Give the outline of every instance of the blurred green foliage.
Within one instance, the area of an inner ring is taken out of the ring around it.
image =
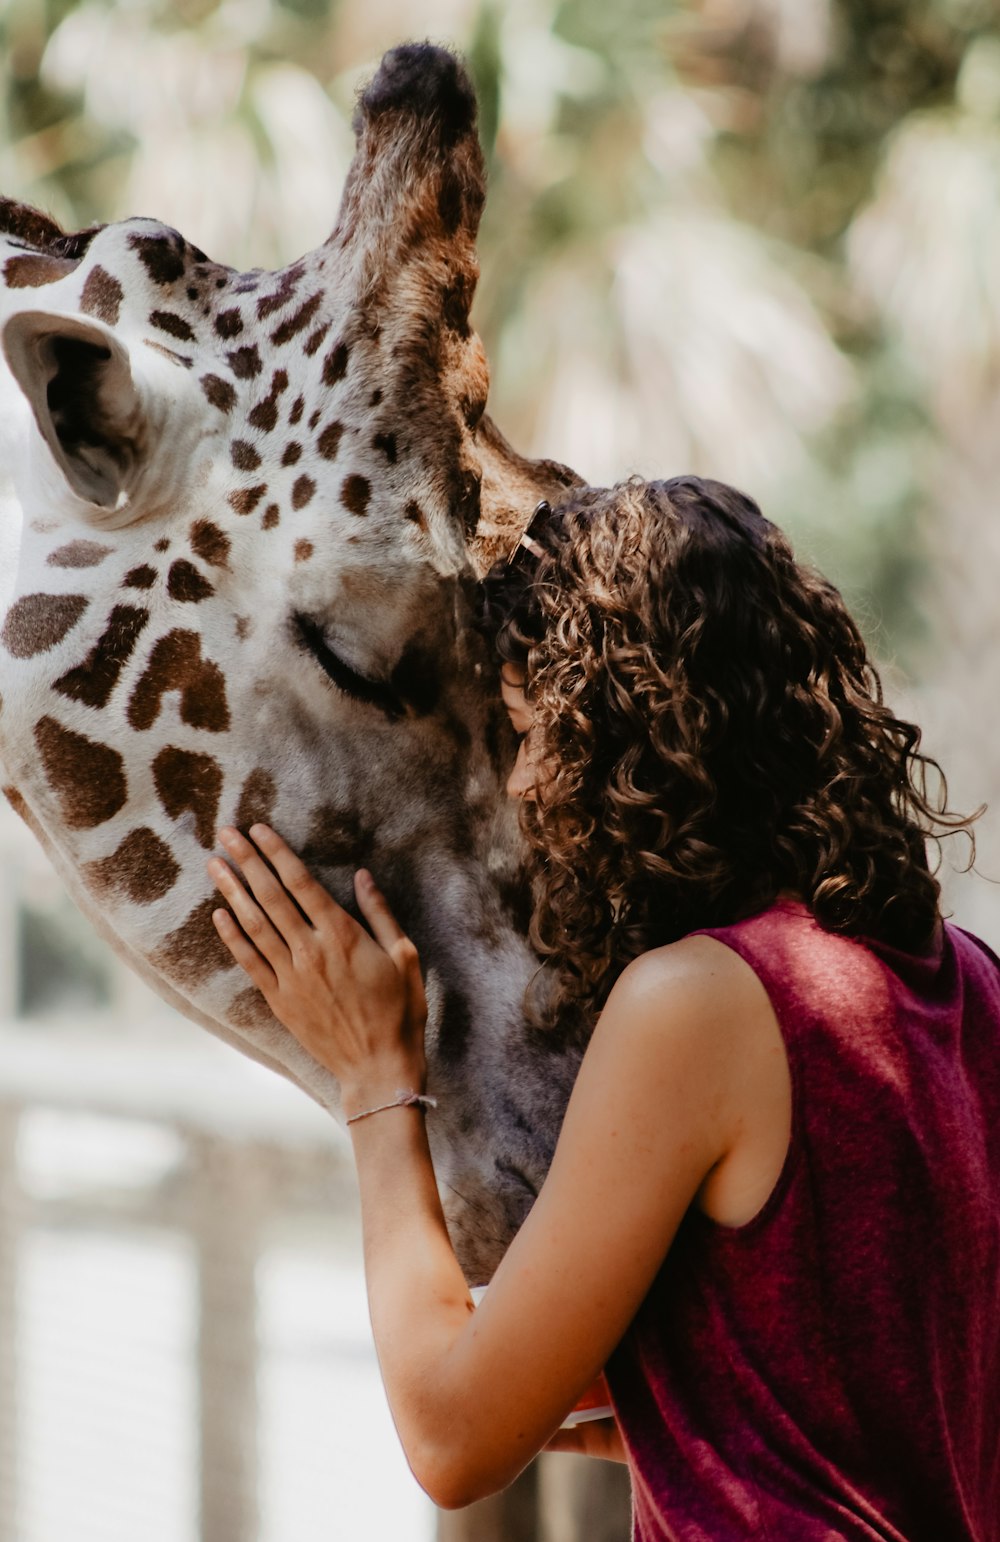
[[[985,155],[1000,137],[1000,18],[993,0],[608,0],[604,0],[439,0],[420,27],[465,51],[478,88],[491,189],[481,239],[483,278],[475,316],[494,365],[494,411],[523,448],[567,455],[558,428],[568,379],[583,357],[610,391],[604,460],[578,467],[589,476],[692,469],[733,479],[753,466],[751,490],[845,588],[884,650],[919,657],[921,572],[935,513],[931,488],[955,427],[935,370],[920,364],[894,302],[893,274],[869,283],[871,262],[852,245],[862,224],[875,254],[887,221],[905,219],[914,199],[892,171],[892,149],[917,127],[957,141],[974,117]],[[163,135],[163,176],[187,152],[196,178],[200,146],[231,132],[280,186],[302,171],[302,150],[280,143],[272,97],[281,69],[320,87],[346,134],[355,90],[384,49],[414,30],[407,6],[351,0],[88,0],[8,0],[0,9],[0,167],[6,188],[77,226],[129,212],[161,212],[150,136]],[[651,313],[669,300],[687,315],[711,315],[710,259],[723,261],[739,304],[716,320],[703,360],[663,361],[675,395],[664,399],[665,438],[630,421],[645,388],[642,342],[622,321],[634,299],[622,274],[657,270],[656,233],[695,229],[699,218],[718,249],[670,270],[680,295],[648,287]],[[146,112],[142,78],[126,93],[114,71],[149,71],[150,103],[161,72],[184,66],[181,45],[227,83],[225,110],[205,101],[205,82],[177,105],[176,122]],[[248,183],[243,226],[221,258],[296,257],[300,224]],[[790,325],[817,365],[803,359],[804,382],[817,377],[817,403],[807,410],[776,374]],[[726,415],[690,389],[698,370],[744,371],[745,411],[729,378]],[[333,219],[334,191],[318,169],[312,201]],[[962,350],[946,338],[934,345],[960,378]],[[963,283],[964,231],[954,232],[960,256],[941,284]],[[752,455],[765,410],[775,448]],[[122,188],[132,197],[140,171],[142,208],[122,208]],[[996,296],[983,296],[983,327],[990,338]]]

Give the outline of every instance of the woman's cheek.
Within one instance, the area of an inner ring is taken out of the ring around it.
[[[531,798],[534,794],[537,772],[527,748],[527,740],[523,739],[520,743],[515,761],[507,783],[507,795],[513,798]]]

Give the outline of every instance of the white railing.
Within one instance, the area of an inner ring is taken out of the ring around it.
[[[24,1529],[18,1470],[25,1442],[22,1396],[26,1380],[21,1359],[29,1303],[23,1299],[24,1261],[32,1236],[54,1227],[94,1227],[141,1236],[151,1228],[182,1237],[194,1261],[196,1334],[193,1349],[195,1456],[192,1524],[176,1542],[256,1542],[262,1534],[260,1480],[263,1454],[258,1445],[261,1344],[258,1328],[258,1274],[273,1228],[295,1217],[314,1234],[317,1227],[351,1225],[351,1260],[363,1301],[353,1175],[346,1148],[327,1117],[296,1089],[205,1039],[179,1020],[165,1025],[171,1032],[59,1029],[36,1024],[0,1028],[0,1542],[35,1542]],[[41,1112],[124,1128],[141,1127],[170,1137],[156,1162],[91,1181],[70,1171],[70,1182],[40,1183],[25,1160],[26,1138]],[[386,1411],[371,1436],[373,1471],[389,1474],[399,1493],[394,1516],[407,1519],[406,1539],[427,1539],[433,1532],[432,1509],[404,1471]],[[377,1371],[365,1321],[347,1353],[363,1359],[377,1401]],[[315,1515],[315,1538],[345,1535],[331,1518]],[[66,1500],[86,1509],[83,1495]]]

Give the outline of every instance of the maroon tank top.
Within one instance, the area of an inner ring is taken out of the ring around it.
[[[1000,962],[979,941],[948,925],[933,952],[917,958],[876,943],[826,934],[802,905],[782,903],[742,923],[708,932],[745,958],[766,987],[786,1044],[793,1087],[793,1130],[784,1169],[763,1211],[742,1228],[723,1228],[692,1206],[634,1322],[608,1364],[607,1377],[632,1472],[635,1539],[693,1542],[1000,1542]]]

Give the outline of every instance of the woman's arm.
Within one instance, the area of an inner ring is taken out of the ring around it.
[[[350,1125],[361,1190],[366,1272],[375,1342],[395,1423],[416,1478],[440,1506],[463,1506],[506,1485],[544,1447],[624,1335],[705,1176],[730,1153],[742,1130],[745,1053],[760,1015],[760,983],[731,951],[708,938],[694,938],[641,957],[620,977],[597,1024],[570,1099],[551,1170],[537,1201],[502,1262],[483,1303],[475,1313],[449,1240],[433,1175],[422,1112],[398,1107]],[[293,1033],[341,1079],[348,1114],[389,1100],[404,1074],[422,1090],[422,1045],[415,1055],[413,1026],[406,1027],[408,947],[377,890],[358,887],[358,901],[381,948],[325,894],[272,831],[253,833],[308,920],[301,917],[248,842],[226,841],[270,922],[231,877],[211,868],[255,947],[227,919],[219,932]],[[395,952],[405,984],[397,991],[383,968]]]

